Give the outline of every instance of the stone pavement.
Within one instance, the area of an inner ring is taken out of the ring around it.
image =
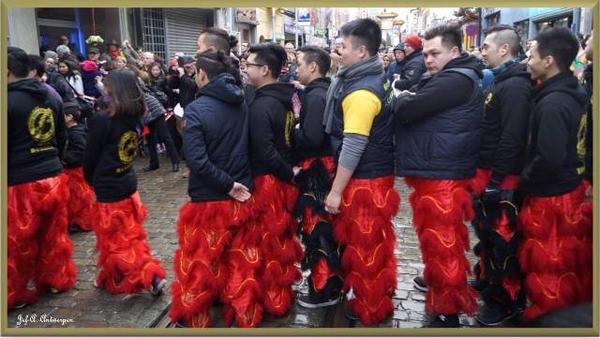
[[[133,295],[112,295],[105,291],[94,288],[92,284],[96,274],[95,236],[92,232],[73,234],[71,238],[75,245],[74,259],[78,269],[77,283],[73,289],[61,294],[42,296],[34,305],[8,312],[8,328],[24,327],[31,328],[44,327],[99,328],[103,327],[122,328],[164,327],[168,321],[167,315],[170,302],[169,287],[173,279],[173,256],[177,246],[175,226],[180,207],[188,200],[186,179],[181,178],[181,172],[172,173],[165,157],[161,156],[162,167],[154,172],[142,172],[148,162],[147,158],[138,159],[135,164],[141,197],[148,209],[148,217],[145,223],[152,254],[163,262],[169,283],[163,296],[153,297],[148,293]],[[397,188],[401,194],[401,204],[400,211],[394,220],[397,237],[398,285],[393,301],[396,307],[393,315],[378,327],[409,328],[423,327],[427,322],[424,310],[425,294],[414,289],[412,279],[421,273],[423,268],[417,238],[411,224],[412,213],[408,201],[408,189],[401,180],[397,179]],[[332,308],[307,310],[295,304],[288,315],[281,317],[265,316],[260,327],[295,328],[308,328],[346,326],[344,321],[333,323],[332,317],[335,311],[338,317],[343,316]],[[213,327],[225,327],[219,315],[219,308],[213,307]],[[460,319],[464,326],[478,326],[473,318],[464,316]],[[299,291],[306,291],[306,282],[298,285]],[[468,255],[471,262],[475,261],[473,255]],[[474,236],[471,232],[471,240],[474,245]]]

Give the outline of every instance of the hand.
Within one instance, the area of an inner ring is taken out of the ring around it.
[[[499,185],[493,183],[489,183],[482,195],[481,198],[482,201],[485,206],[494,206],[498,205],[501,199],[502,191]]]
[[[331,214],[339,214],[340,211],[339,208],[341,204],[341,194],[333,193],[335,192],[330,192],[326,198],[325,203],[325,211]]]
[[[294,178],[295,177],[302,171],[302,167],[296,166],[295,165],[292,169],[294,174]]]
[[[394,75],[393,73],[394,80],[399,80],[401,76],[400,74],[395,73]]]
[[[183,76],[185,73],[184,69],[182,67],[178,67],[177,70],[179,74],[179,76]]]
[[[236,200],[240,202],[244,202],[249,199],[251,195],[248,188],[242,184],[237,182],[234,182],[233,188],[229,191],[228,195]]]

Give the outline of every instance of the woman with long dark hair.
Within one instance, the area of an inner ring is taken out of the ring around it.
[[[147,109],[143,94],[137,84],[137,78],[132,71],[124,69],[111,71],[105,79],[105,88],[108,99],[108,105],[106,109],[95,114],[88,122],[88,138],[83,167],[85,179],[94,189],[97,202],[95,206],[92,227],[97,237],[98,263],[98,274],[94,285],[99,288],[103,288],[112,293],[137,293],[143,290],[148,290],[154,295],[159,295],[166,284],[165,271],[160,261],[152,257],[147,240],[147,236],[142,224],[147,215],[147,211],[140,198],[137,188],[137,179],[132,165],[137,155],[138,143],[143,126],[141,120]]]
[[[214,301],[219,300],[223,303],[223,314],[226,325],[231,325],[235,318],[239,327],[256,327],[262,319],[262,308],[259,295],[260,287],[257,272],[260,267],[258,248],[262,233],[255,221],[254,201],[250,194],[251,176],[248,159],[249,145],[249,128],[248,111],[240,85],[239,72],[231,63],[230,58],[220,51],[209,50],[197,55],[195,84],[199,87],[199,97],[186,107],[184,117],[186,125],[183,134],[185,154],[190,171],[188,191],[191,200],[181,208],[177,228],[180,248],[175,252],[174,267],[176,279],[172,286],[172,305],[170,313],[171,320],[183,326],[198,327],[209,327],[211,322],[209,311]]]

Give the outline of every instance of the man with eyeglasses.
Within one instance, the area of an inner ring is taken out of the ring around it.
[[[292,180],[300,172],[300,167],[293,167],[292,148],[295,119],[292,106],[293,84],[278,83],[278,78],[287,58],[286,51],[282,46],[272,43],[251,46],[246,68],[250,83],[256,90],[256,96],[250,107],[250,161],[255,189],[254,195],[257,207],[257,222],[263,233],[259,255],[265,263],[263,277],[261,281],[264,296],[262,301],[267,312],[277,316],[284,315],[290,308],[294,297],[291,285],[302,277],[297,265],[302,257],[302,250],[296,235],[297,224],[290,213],[297,197],[297,192]]]

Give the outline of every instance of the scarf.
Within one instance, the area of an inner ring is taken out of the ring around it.
[[[381,59],[377,54],[366,59],[360,61],[348,67],[341,66],[335,78],[332,82],[327,92],[327,100],[324,115],[323,123],[325,126],[325,132],[329,134],[331,133],[334,113],[344,88],[344,84],[347,82],[351,82],[368,75],[383,74],[383,63]]]

